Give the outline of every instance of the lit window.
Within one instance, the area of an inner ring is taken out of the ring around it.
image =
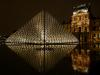
[[[100,32],[99,34],[99,39],[100,37]]]
[[[85,31],[87,31],[87,27],[85,27]]]

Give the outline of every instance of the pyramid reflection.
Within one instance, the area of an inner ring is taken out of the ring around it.
[[[51,68],[61,59],[67,55],[67,53],[71,52],[71,50],[72,50],[77,46],[78,42],[77,38],[72,35],[72,34],[67,32],[67,27],[64,26],[59,24],[56,19],[49,14],[49,13],[42,11],[35,16],[26,24],[21,28],[10,36],[6,41],[6,45],[12,50],[23,58],[31,65],[39,71],[44,71],[45,69],[45,71]]]

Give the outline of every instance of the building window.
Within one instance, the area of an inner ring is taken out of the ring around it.
[[[74,27],[74,31],[75,33],[75,29]]]
[[[96,44],[96,48],[98,48],[98,44]]]
[[[93,47],[95,48],[95,46],[96,48],[95,43]]]
[[[81,18],[83,17],[79,16],[79,20],[81,20]]]
[[[99,34],[99,39],[100,37],[100,32]]]
[[[97,38],[99,39],[99,34],[97,34]]]
[[[88,18],[88,15],[85,15],[85,18]]]
[[[100,47],[100,42],[99,44],[99,49]]]
[[[79,21],[79,17],[78,16],[76,20]]]
[[[93,27],[94,32],[96,29],[96,27]]]
[[[92,38],[94,43],[95,41],[96,43],[96,34],[93,34]]]
[[[93,38],[94,37],[97,35],[93,34]]]
[[[85,27],[85,31],[87,32],[87,27]]]
[[[81,32],[81,27],[79,27],[79,32]]]

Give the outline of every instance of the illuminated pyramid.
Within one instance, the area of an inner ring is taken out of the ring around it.
[[[72,34],[67,32],[67,25],[66,27],[62,25],[59,24],[55,18],[48,13],[43,11],[40,12],[35,16],[27,23],[24,26],[14,33],[6,40],[6,44],[10,49],[16,53],[32,66],[38,70],[39,72],[40,70],[40,72],[45,70],[46,71],[51,68],[60,60],[64,57],[72,50],[75,48],[78,42],[78,41]],[[73,45],[70,45],[71,44]]]

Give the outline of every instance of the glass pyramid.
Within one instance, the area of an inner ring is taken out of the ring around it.
[[[69,53],[77,46],[78,42],[77,38],[73,35],[71,33],[67,32],[67,25],[66,27],[63,25],[59,24],[57,20],[51,15],[48,12],[42,11],[40,12],[36,15],[27,23],[19,29],[9,37],[8,37],[6,41],[5,41],[7,46],[13,51],[19,55],[21,57],[27,61],[25,62],[29,62],[28,63],[39,71],[42,72],[42,71],[46,71],[53,67],[55,64]]]

